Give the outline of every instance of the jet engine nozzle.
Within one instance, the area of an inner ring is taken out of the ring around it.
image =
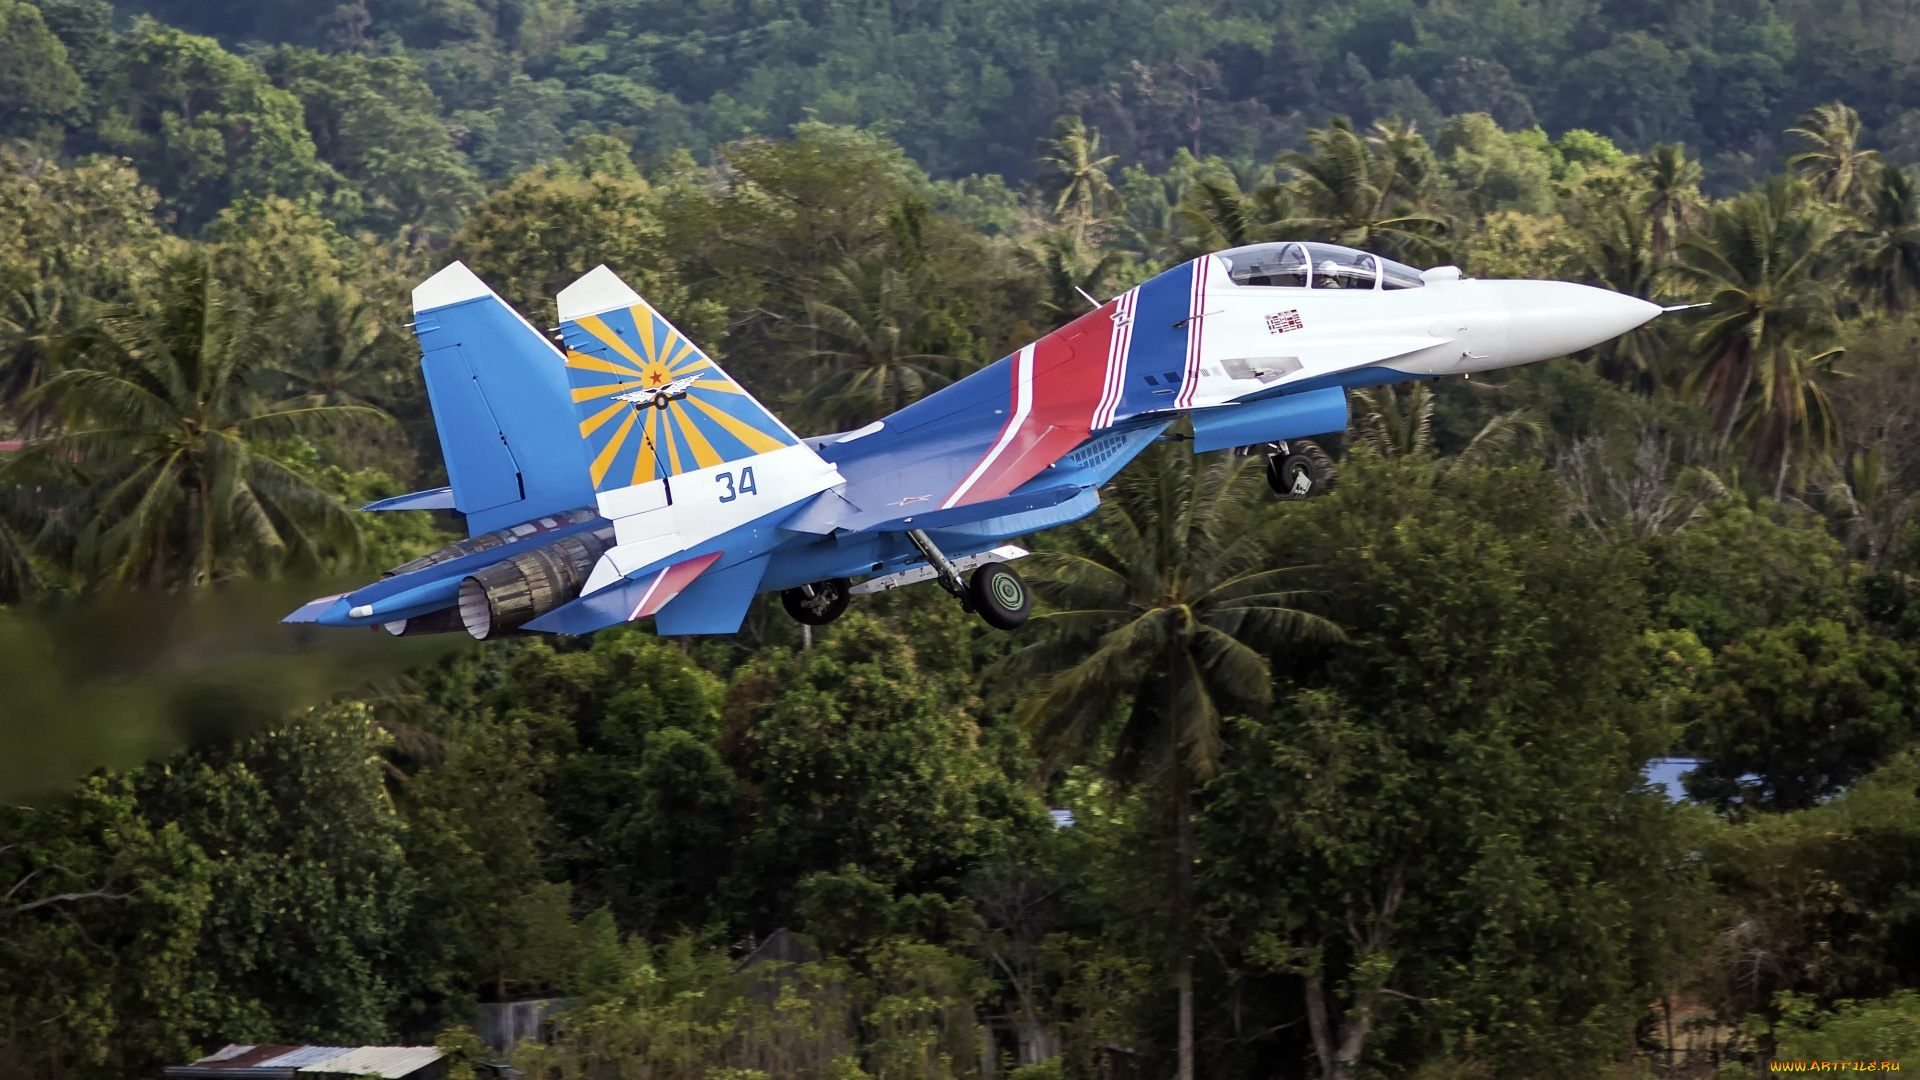
[[[1510,314],[1504,362],[1498,366],[1511,366],[1569,355],[1594,346],[1635,329],[1662,313],[1662,308],[1645,300],[1595,287],[1567,282],[1528,280],[1486,282],[1498,290]]]

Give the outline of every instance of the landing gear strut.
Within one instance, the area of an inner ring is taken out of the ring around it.
[[[1311,443],[1293,447],[1286,442],[1268,443],[1266,475],[1269,486],[1278,498],[1291,501],[1301,500],[1323,493],[1333,484],[1332,463]]]
[[[923,530],[911,530],[906,534],[936,572],[941,586],[959,601],[963,610],[978,613],[990,625],[1002,630],[1013,630],[1028,621],[1031,605],[1030,592],[1020,575],[1004,563],[988,562],[976,567],[970,580],[963,580],[959,571]]]
[[[812,583],[785,590],[781,594],[783,605],[788,614],[798,622],[810,626],[821,626],[832,622],[847,610],[850,597],[850,582],[844,578],[834,578]]]

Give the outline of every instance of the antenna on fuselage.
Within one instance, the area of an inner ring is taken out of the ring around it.
[[[1098,301],[1085,290],[1079,286],[1075,284],[1074,289],[1096,310],[1102,305]]]

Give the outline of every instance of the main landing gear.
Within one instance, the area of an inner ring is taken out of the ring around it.
[[[978,613],[989,625],[1002,630],[1014,630],[1028,621],[1031,609],[1031,594],[1024,581],[1011,567],[999,562],[985,562],[975,568],[970,578],[963,581],[960,571],[935,545],[923,530],[910,530],[907,535],[935,570],[942,587],[960,602],[963,610]]]
[[[906,533],[927,563],[852,586],[845,578],[828,579],[788,589],[780,595],[787,614],[806,626],[827,625],[845,612],[851,595],[864,595],[934,578],[966,611],[979,614],[989,625],[1002,630],[1013,630],[1027,622],[1031,612],[1031,591],[1020,575],[1000,559],[1021,557],[1026,552],[1010,545],[963,557],[956,563],[939,550],[923,530]]]
[[[831,623],[843,614],[848,606],[851,594],[849,579],[835,578],[812,583],[785,590],[781,594],[783,606],[790,616],[804,625],[819,626]]]

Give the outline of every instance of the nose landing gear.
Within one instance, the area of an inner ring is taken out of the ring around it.
[[[1269,486],[1278,498],[1291,501],[1302,500],[1325,492],[1333,483],[1332,464],[1318,447],[1306,442],[1296,447],[1284,442],[1267,444],[1266,476]]]

